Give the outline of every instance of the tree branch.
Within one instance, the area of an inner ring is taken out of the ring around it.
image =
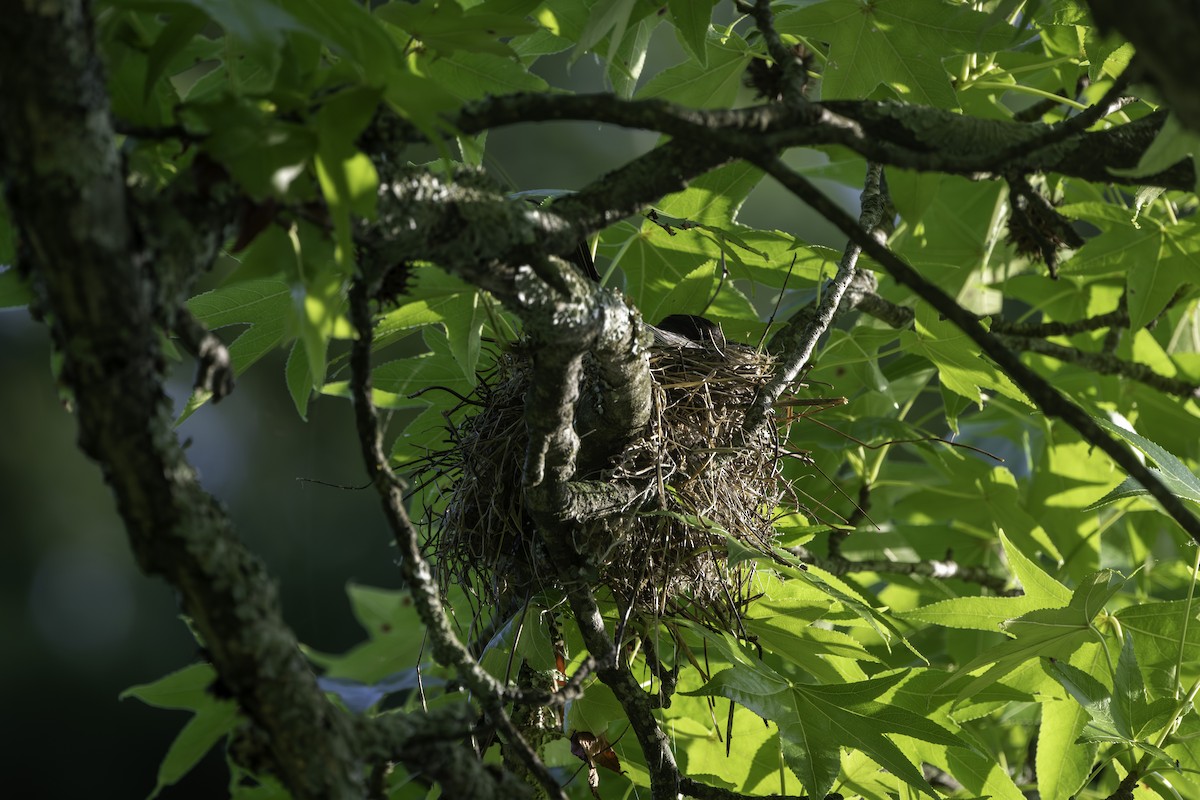
[[[1187,159],[1155,175],[1135,178],[1114,175],[1108,168],[1134,168],[1166,120],[1165,110],[1102,131],[1078,131],[1071,119],[1056,126],[972,117],[943,110],[890,101],[835,100],[822,103],[774,104],[729,110],[690,109],[659,100],[622,100],[610,95],[550,95],[525,93],[485,99],[468,104],[447,121],[466,134],[514,124],[545,121],[586,120],[660,132],[679,139],[705,142],[728,158],[747,157],[753,152],[802,146],[841,145],[872,161],[888,166],[976,177],[1053,172],[1094,182],[1147,185],[1182,190],[1194,189],[1195,173]],[[413,127],[398,134],[419,141],[424,136]],[[1097,114],[1112,106],[1115,101],[1098,104]]]
[[[977,584],[1002,594],[1007,591],[1008,580],[1005,576],[993,575],[983,567],[962,565],[948,557],[944,559],[912,562],[901,562],[884,559],[849,559],[838,554],[823,558],[802,547],[788,548],[801,562],[816,566],[836,576],[859,572],[869,572],[900,575],[913,575],[941,579],[955,579]]]
[[[490,721],[500,730],[523,764],[551,797],[566,798],[563,790],[510,719],[504,707],[505,689],[483,669],[457,637],[445,609],[431,568],[421,552],[418,533],[405,511],[402,483],[392,470],[384,453],[377,414],[371,399],[370,355],[373,331],[366,284],[359,278],[351,288],[350,305],[351,319],[357,333],[351,352],[351,388],[360,443],[366,469],[380,496],[382,505],[400,554],[400,569],[426,632],[436,662],[453,669],[482,705]]]
[[[1188,399],[1200,399],[1200,384],[1162,375],[1144,364],[1124,360],[1110,353],[1094,353],[1050,342],[1040,338],[999,334],[998,340],[1015,349],[1045,355],[1062,362],[1077,364],[1103,375],[1116,375],[1139,382],[1166,394]]]
[[[857,274],[855,268],[862,248],[851,240],[846,246],[834,277],[826,286],[817,307],[810,313],[801,313],[794,316],[772,340],[771,345],[781,359],[770,381],[761,388],[746,416],[744,427],[748,430],[754,429],[766,419],[778,398],[792,385],[808,363],[819,339],[828,329],[838,312],[844,295]],[[882,222],[888,203],[882,181],[882,166],[868,162],[865,184],[861,197],[861,211],[859,222],[862,230],[872,235]]]

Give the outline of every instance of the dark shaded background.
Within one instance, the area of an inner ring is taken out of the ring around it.
[[[4,637],[0,671],[0,732],[7,787],[36,787],[36,797],[144,798],[154,786],[158,763],[189,715],[116,699],[130,685],[149,682],[197,660],[197,649],[182,621],[172,591],[160,580],[141,576],[133,562],[113,500],[96,467],[75,448],[76,422],[60,404],[51,371],[48,335],[23,309],[0,311],[0,418],[5,425],[0,454],[0,625]],[[342,652],[363,638],[345,599],[347,581],[398,589],[390,541],[374,493],[331,488],[302,478],[349,486],[365,483],[348,402],[331,398],[314,399],[307,424],[299,419],[284,386],[282,351],[255,365],[221,406],[204,408],[180,427],[205,486],[227,505],[242,537],[280,581],[286,617],[302,641],[324,652]],[[490,167],[515,189],[577,188],[654,145],[656,136],[580,123],[520,126],[489,134]],[[829,227],[769,184],[755,190],[741,217],[749,224],[798,231],[827,244],[841,244]],[[225,797],[227,774],[220,756],[214,754],[163,798]],[[604,88],[602,71],[590,57],[567,69],[566,57],[545,60],[538,70],[553,83],[593,92]],[[683,58],[665,26],[657,35],[646,75]],[[191,364],[178,364],[169,387],[178,407],[189,393]],[[840,193],[848,206],[855,204],[853,192]],[[236,328],[221,332],[230,341]]]

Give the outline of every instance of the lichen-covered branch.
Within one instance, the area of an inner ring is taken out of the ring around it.
[[[451,182],[417,170],[393,175],[381,185],[378,221],[360,226],[357,237],[365,267],[378,276],[387,265],[420,260],[432,262],[492,294],[520,319],[532,354],[535,379],[531,381],[527,425],[531,436],[526,476],[532,485],[541,481],[548,462],[567,480],[574,475],[580,436],[587,436],[586,463],[603,464],[641,428],[649,416],[650,396],[647,337],[638,313],[614,290],[598,287],[552,253],[570,250],[567,244],[590,231],[590,222],[580,223],[571,210],[593,208],[568,198],[545,209],[505,198],[481,175],[464,169]],[[584,371],[594,372],[595,381],[584,381]],[[583,385],[591,392],[579,405]]]
[[[91,23],[84,3],[67,1],[55,4],[9,4],[0,34],[0,161],[8,204],[26,247],[19,269],[29,275],[36,297],[36,310],[48,321],[56,349],[63,357],[62,378],[75,395],[81,449],[99,464],[114,494],[137,560],[144,572],[163,576],[177,591],[224,684],[252,722],[268,736],[273,770],[297,798],[357,798],[363,795],[361,764],[346,717],[325,699],[281,614],[276,588],[262,565],[237,539],[224,509],[201,487],[174,432],[170,401],[163,390],[165,366],[156,322],[164,316],[154,304],[161,295],[150,270],[139,260],[120,151],[111,128],[104,74],[93,49]]]
[[[762,387],[746,417],[745,427],[750,430],[762,423],[767,417],[778,398],[793,384],[809,361],[819,339],[828,329],[837,314],[845,295],[856,275],[856,265],[862,248],[851,240],[846,246],[834,277],[825,287],[818,305],[809,312],[794,315],[772,341],[770,345],[779,357],[779,364],[771,381]],[[882,182],[882,166],[868,162],[864,191],[861,196],[861,212],[859,222],[863,230],[873,236],[882,221],[889,203]],[[782,167],[782,162],[776,161],[766,170],[770,175],[773,168]]]
[[[943,110],[890,101],[842,100],[792,105],[775,104],[730,110],[694,110],[658,100],[622,100],[610,95],[568,95],[514,94],[472,102],[448,121],[467,134],[522,123],[562,120],[586,120],[661,132],[678,139],[706,142],[730,159],[802,146],[841,145],[881,165],[975,177],[1052,172],[1095,182],[1134,183],[1188,191],[1195,186],[1195,171],[1187,159],[1155,175],[1135,178],[1114,175],[1109,168],[1134,168],[1165,122],[1166,111],[1159,111],[1133,121],[1097,131],[1078,131],[1075,123],[1047,124],[976,118]],[[401,133],[414,140],[422,138],[415,129]],[[1100,112],[1112,107],[1115,101],[1100,104]]]
[[[990,573],[986,568],[977,566],[965,566],[948,557],[940,560],[901,562],[884,559],[851,559],[838,555],[823,558],[802,547],[789,549],[802,563],[814,565],[837,576],[853,573],[866,572],[886,574],[918,576],[940,579],[955,579],[979,585],[999,593],[1005,593],[1009,582],[1007,577]]]

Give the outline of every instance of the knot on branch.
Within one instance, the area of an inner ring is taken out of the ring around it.
[[[1084,241],[1071,225],[1071,221],[1056,211],[1053,202],[1029,183],[1023,175],[1011,175],[1008,180],[1012,193],[1011,213],[1007,224],[1008,232],[1007,239],[1019,255],[1042,261],[1046,264],[1051,278],[1057,278],[1058,254],[1065,249],[1076,249],[1083,246]]]

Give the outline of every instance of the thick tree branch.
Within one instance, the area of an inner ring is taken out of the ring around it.
[[[1081,112],[1049,127],[1041,136],[1030,142],[1025,142],[1004,152],[1000,157],[1003,162],[1029,154],[1057,144],[1072,136],[1084,133],[1093,125],[1131,103],[1133,99],[1125,94],[1131,82],[1133,72],[1127,68],[1115,80],[1100,101]]]
[[[662,145],[593,182],[580,191],[555,203],[551,209],[575,223],[576,227],[591,234],[630,215],[641,212],[649,204],[668,194],[684,190],[690,181],[734,159],[733,154],[707,140],[704,136],[691,132]]]
[[[104,77],[92,45],[91,25],[82,2],[10,4],[0,35],[0,171],[5,179],[8,203],[29,255],[20,267],[31,276],[39,310],[47,317],[56,348],[63,355],[63,379],[75,394],[82,450],[98,462],[115,496],[139,565],[148,573],[162,575],[177,590],[224,683],[247,715],[269,738],[274,771],[297,798],[359,798],[363,793],[359,756],[346,717],[327,702],[282,618],[275,586],[260,563],[237,541],[226,513],[200,486],[174,433],[170,402],[163,391],[164,365],[155,322],[164,316],[155,304],[161,293],[138,257],[119,150],[110,123]]]
[[[744,157],[761,148],[778,152],[796,146],[842,145],[882,165],[976,177],[1015,173],[1052,172],[1095,182],[1152,185],[1188,191],[1194,187],[1195,175],[1191,163],[1185,160],[1156,175],[1136,178],[1113,175],[1108,168],[1134,168],[1166,119],[1164,110],[1101,131],[1077,131],[1078,124],[1068,120],[1055,126],[980,118],[897,102],[842,100],[786,106],[778,104],[729,110],[701,110],[682,107],[660,100],[625,101],[609,95],[514,94],[472,102],[448,121],[467,134],[530,121],[585,120],[656,131],[675,137],[706,142],[729,158]],[[1112,107],[1117,101],[1102,101],[1086,121]],[[416,141],[422,137],[414,128],[400,134]]]
[[[1044,413],[1062,420],[1076,430],[1088,442],[1100,448],[1147,490],[1195,542],[1200,543],[1200,521],[1131,451],[1120,444],[1097,424],[1088,414],[1020,360],[1018,356],[984,328],[975,317],[934,284],[928,281],[890,249],[859,228],[855,220],[801,176],[770,156],[761,158],[758,164],[778,181],[862,246],[863,250],[883,266],[895,280],[909,288],[967,334],[1036,404]]]
[[[650,384],[647,337],[638,313],[614,290],[597,287],[562,261],[547,254],[569,249],[564,243],[588,231],[570,215],[577,208],[582,216],[593,206],[568,198],[546,210],[505,198],[480,175],[464,170],[452,183],[418,171],[395,174],[381,186],[378,222],[360,227],[357,237],[364,266],[378,277],[389,265],[419,260],[432,261],[453,274],[489,292],[520,318],[533,355],[534,372],[527,409],[530,440],[526,477],[532,486],[541,481],[548,464],[565,480],[574,476],[581,435],[588,442],[582,459],[590,467],[604,463],[644,426],[650,414]],[[594,389],[604,396],[588,396],[583,407],[579,403],[585,368],[595,372]]]

